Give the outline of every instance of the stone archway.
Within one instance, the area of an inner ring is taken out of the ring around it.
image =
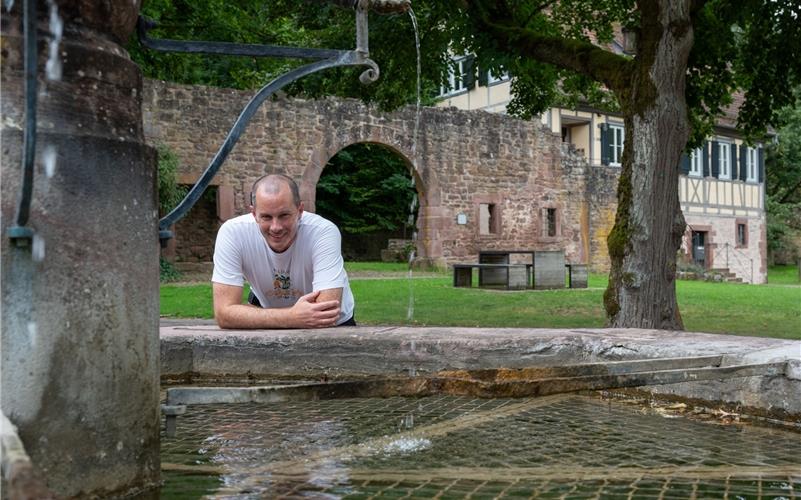
[[[419,200],[425,198],[425,191],[411,161],[394,147],[376,142],[359,142],[345,146],[328,159],[324,168],[310,175],[317,178],[314,189],[309,189],[305,199],[306,207],[338,224],[342,235],[342,250],[346,260],[382,260],[382,251],[386,259],[405,259],[405,252],[395,253],[388,251],[390,241],[393,249],[403,249],[414,240],[416,246],[418,232],[417,219]],[[415,257],[421,251],[415,247]]]

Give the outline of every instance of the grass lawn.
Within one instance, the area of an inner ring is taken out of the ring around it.
[[[351,285],[356,301],[356,320],[361,325],[407,325],[493,327],[553,327],[557,328],[602,327],[605,319],[602,304],[602,294],[607,282],[606,275],[590,274],[589,289],[542,291],[501,291],[497,290],[454,288],[450,273],[426,274],[424,278],[406,279],[406,264],[349,263],[345,266],[353,276]],[[794,339],[801,339],[801,285],[797,280],[798,272],[796,266],[770,268],[768,285],[750,285],[681,281],[677,282],[677,295],[686,330]],[[211,318],[211,286],[205,283],[197,285],[166,284],[161,286],[161,314],[168,317]],[[413,298],[413,319],[410,323],[407,319],[410,302],[410,291]],[[373,279],[359,279],[359,273],[363,273]],[[375,273],[384,274],[384,278],[375,279]]]

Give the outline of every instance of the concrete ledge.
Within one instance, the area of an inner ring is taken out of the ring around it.
[[[248,331],[222,330],[213,325],[175,326],[161,328],[162,379],[168,381],[251,380],[352,380],[375,377],[433,374],[445,370],[550,366],[618,360],[722,355],[722,366],[788,361],[801,362],[801,341],[683,332],[631,329],[510,329],[387,327],[355,327],[320,330],[270,330]],[[782,375],[738,378],[722,381],[688,382],[650,388],[654,392],[714,402],[746,406],[788,416],[801,416],[801,384],[793,364]]]

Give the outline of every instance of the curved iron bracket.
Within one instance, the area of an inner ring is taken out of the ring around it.
[[[368,2],[361,0],[356,8],[357,49],[348,51],[340,50],[287,47],[219,42],[188,41],[151,39],[147,35],[147,31],[156,25],[140,16],[137,25],[137,32],[142,45],[155,51],[199,53],[225,55],[238,55],[254,57],[275,57],[317,59],[317,61],[299,67],[278,77],[260,89],[245,106],[217,152],[201,176],[183,200],[171,211],[159,221],[159,237],[162,248],[173,235],[169,228],[184,216],[200,198],[237,142],[261,104],[278,90],[291,83],[305,76],[326,69],[344,66],[365,66],[369,67],[358,77],[363,84],[372,83],[378,79],[380,73],[378,65],[369,58],[368,43],[367,12]]]

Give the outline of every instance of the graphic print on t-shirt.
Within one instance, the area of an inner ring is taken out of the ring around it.
[[[269,294],[274,297],[284,299],[290,299],[293,297],[299,297],[301,294],[299,290],[293,290],[291,287],[291,280],[289,270],[274,269],[273,291]]]

